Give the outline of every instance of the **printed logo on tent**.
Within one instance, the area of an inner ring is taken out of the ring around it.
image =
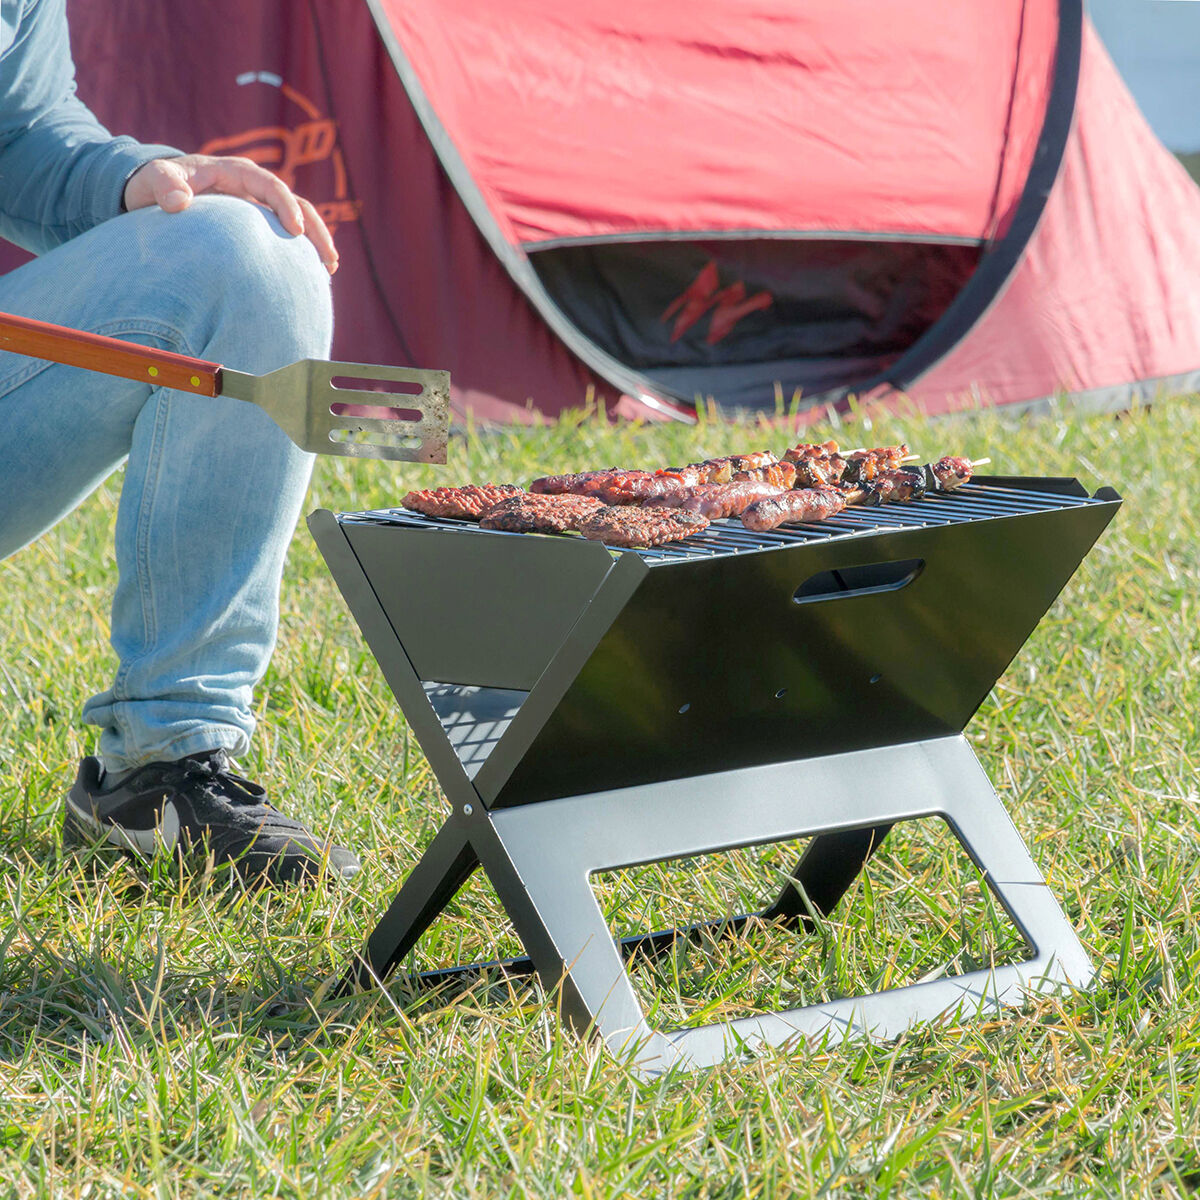
[[[764,289],[748,297],[746,285],[741,280],[721,289],[716,262],[710,260],[684,292],[671,302],[660,318],[661,324],[676,316],[670,340],[675,343],[711,309],[712,313],[705,342],[713,346],[727,336],[741,319],[750,313],[768,308],[773,302],[770,294]]]
[[[358,221],[360,204],[349,196],[344,158],[338,145],[336,122],[322,113],[314,103],[272,72],[256,71],[237,75],[236,82],[239,87],[261,84],[278,89],[296,111],[294,124],[286,125],[266,125],[248,129],[230,136],[213,138],[199,148],[202,154],[234,154],[248,158],[272,171],[290,188],[311,201],[333,233],[339,224]]]

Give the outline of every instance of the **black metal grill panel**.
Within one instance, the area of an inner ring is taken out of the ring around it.
[[[475,523],[431,518],[398,509],[313,516],[323,550],[360,586],[348,597],[364,611],[391,678],[420,680],[410,699],[431,719],[426,737],[465,772],[489,807],[505,807],[587,792],[940,737],[962,730],[1119,507],[1119,495],[1105,487],[1091,497],[1073,478],[977,476],[960,491],[903,504],[845,510],[826,522],[755,533],[733,520],[717,521],[695,539],[654,549],[616,550],[573,536],[532,536],[482,530]]]
[[[613,553],[633,553],[650,563],[675,562],[762,551],[803,544],[911,528],[928,528],[1103,503],[1099,498],[1055,492],[1047,492],[972,482],[952,494],[928,494],[924,499],[910,503],[847,508],[824,522],[791,525],[763,533],[747,530],[737,518],[714,522],[702,533],[684,541],[653,548],[611,549]],[[482,536],[510,538],[529,535],[482,529],[474,522],[445,518],[434,518],[400,508],[388,508],[341,515],[340,521],[456,531]]]

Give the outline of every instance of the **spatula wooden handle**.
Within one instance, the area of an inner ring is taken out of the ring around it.
[[[0,312],[0,349],[54,362],[207,396],[221,394],[221,365],[117,339]]]

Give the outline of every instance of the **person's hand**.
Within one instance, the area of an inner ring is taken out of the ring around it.
[[[152,160],[137,170],[126,183],[123,202],[127,211],[156,205],[168,212],[178,212],[188,207],[195,195],[210,193],[229,195],[260,203],[274,212],[285,229],[294,235],[306,235],[314,245],[330,275],[337,269],[338,257],[330,232],[312,204],[294,194],[277,176],[246,158],[220,157],[193,154],[174,158]]]

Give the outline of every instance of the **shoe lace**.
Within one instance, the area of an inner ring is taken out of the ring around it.
[[[179,763],[188,778],[194,781],[202,791],[212,797],[219,797],[233,804],[249,806],[262,806],[268,804],[265,788],[230,769],[234,765],[225,750],[218,750],[183,758]]]

